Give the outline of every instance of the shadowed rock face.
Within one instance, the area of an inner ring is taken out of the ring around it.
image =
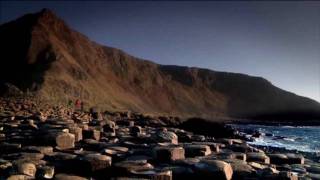
[[[87,106],[97,106],[110,110],[131,110],[145,113],[175,115],[185,117],[196,116],[205,118],[226,117],[256,118],[265,117],[274,118],[273,115],[282,114],[281,118],[290,120],[292,112],[306,119],[311,118],[315,119],[320,117],[320,104],[308,98],[301,97],[279,89],[263,78],[232,73],[218,72],[206,69],[161,65],[134,57],[118,49],[103,46],[91,41],[85,36],[71,29],[60,19],[49,10],[45,9],[38,13],[26,15],[16,20],[0,26],[1,47],[3,48],[0,54],[0,84],[10,83],[22,90],[36,93],[39,98],[55,103],[65,103],[70,99],[82,99]]]

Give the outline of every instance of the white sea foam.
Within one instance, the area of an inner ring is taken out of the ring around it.
[[[252,125],[236,125],[234,126],[240,130],[258,130],[262,134],[271,134],[274,136],[266,136],[264,135],[260,138],[255,139],[255,141],[251,142],[247,142],[250,144],[273,147],[284,148],[288,150],[296,150],[304,152],[313,152],[320,153],[320,126],[314,127],[310,126],[306,127],[300,126],[301,127],[285,126],[274,126]]]

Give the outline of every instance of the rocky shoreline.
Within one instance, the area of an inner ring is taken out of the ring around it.
[[[178,120],[173,117],[154,117],[136,113],[124,112],[111,113],[111,112],[100,113],[94,110],[87,112],[74,111],[70,108],[46,106],[38,107],[36,103],[29,100],[12,101],[7,99],[0,99],[0,179],[129,179],[197,179],[320,179],[320,162],[315,157],[286,151],[268,150],[262,147],[255,147],[247,144],[243,138],[221,124],[209,126],[204,122],[193,120],[188,123],[177,124]],[[197,127],[195,122],[199,122]]]

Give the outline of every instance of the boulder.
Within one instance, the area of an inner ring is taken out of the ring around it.
[[[197,177],[203,179],[229,180],[231,180],[233,173],[233,172],[232,168],[230,164],[223,161],[217,160],[203,160],[195,165],[195,172]]]
[[[158,146],[153,149],[154,158],[158,161],[161,162],[169,162],[185,158],[185,151],[182,147],[176,146]]]

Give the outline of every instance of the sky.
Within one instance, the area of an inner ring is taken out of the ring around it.
[[[261,2],[243,2],[231,1],[227,2],[193,1],[175,1],[171,2],[147,1],[126,2],[122,1],[115,2],[105,1],[41,1],[0,1],[0,24],[7,22],[27,13],[39,12],[42,8],[50,8],[71,27],[87,36],[91,39],[101,44],[119,48],[135,56],[162,64],[171,64],[198,67],[221,71],[235,72],[264,77],[277,86],[288,91],[320,101],[320,2],[313,1],[305,2],[300,1],[286,2],[267,1]]]

